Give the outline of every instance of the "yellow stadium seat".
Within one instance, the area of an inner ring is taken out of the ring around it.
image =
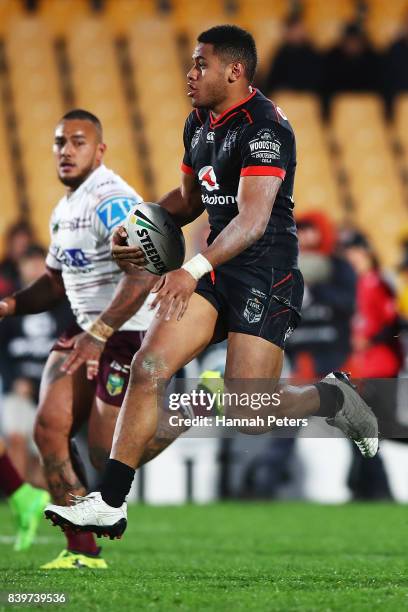
[[[0,246],[3,247],[3,238],[6,231],[10,224],[14,223],[20,216],[12,168],[12,162],[10,154],[9,144],[7,138],[4,121],[0,121],[0,168],[2,169],[0,185],[0,202],[2,203],[0,221]],[[4,117],[5,110],[2,98],[0,96],[0,116]],[[0,248],[0,257],[4,255]]]
[[[381,100],[373,95],[363,95],[343,94],[334,99],[332,124],[334,137],[340,150],[343,166],[347,173],[355,209],[355,221],[372,240],[384,264],[390,266],[397,264],[399,254],[398,238],[400,227],[408,222],[408,212],[405,205],[401,181],[399,175],[396,161],[392,153],[389,134],[385,125]]]
[[[156,2],[149,0],[107,0],[104,7],[104,15],[107,23],[112,30],[117,34],[126,34],[130,25],[144,19],[161,18],[156,7]]]
[[[52,151],[53,136],[56,123],[62,114],[62,106],[51,38],[48,29],[41,19],[33,16],[26,16],[16,21],[7,33],[6,48],[10,69],[10,74],[22,151],[23,163],[27,179],[32,221],[38,235],[45,245],[49,242],[48,220],[52,210],[63,191],[57,180]]]
[[[404,164],[408,171],[408,94],[401,94],[396,101],[395,108],[395,127],[396,135],[402,149]]]
[[[21,18],[24,14],[23,3],[21,2],[14,2],[10,0],[0,0],[0,34],[4,36],[12,26],[14,21]]]
[[[274,53],[280,42],[282,37],[282,28],[283,22],[288,13],[288,4],[286,0],[241,0],[238,4],[238,9],[233,21],[251,32],[255,39],[257,47],[259,59],[259,73],[261,74],[268,69]]]
[[[337,40],[345,22],[352,20],[355,16],[355,6],[356,4],[354,0],[304,0],[303,4],[305,21],[313,40],[317,46],[324,48],[334,44]]]
[[[42,0],[39,3],[39,14],[54,35],[59,36],[68,34],[80,19],[86,19],[90,13],[90,3],[86,0]]]
[[[71,30],[68,41],[68,49],[72,67],[72,74],[77,105],[91,111],[100,118],[104,128],[104,139],[108,146],[106,158],[106,164],[119,174],[143,196],[147,190],[140,166],[140,160],[136,151],[134,144],[129,116],[119,72],[113,37],[103,17],[89,17],[78,22],[75,27]]]
[[[394,0],[387,2],[383,0],[367,0],[367,18],[366,23],[368,32],[370,37],[377,46],[381,48],[387,45],[397,36],[401,29],[403,19],[408,16],[408,0]]]
[[[295,211],[299,213],[305,212],[311,209],[318,209],[327,214],[336,221],[341,221],[344,217],[344,211],[341,204],[340,195],[330,157],[324,129],[320,115],[320,107],[318,98],[311,94],[281,93],[276,96],[276,101],[288,118],[295,132],[297,151],[297,164],[295,184]]]
[[[133,76],[137,87],[140,111],[150,155],[150,159],[155,181],[156,196],[162,195],[179,184],[180,176],[180,166],[183,154],[183,129],[186,118],[191,109],[186,93],[186,79],[182,74],[171,23],[166,19],[157,19],[141,20],[135,23],[129,28],[130,52],[134,69]]]

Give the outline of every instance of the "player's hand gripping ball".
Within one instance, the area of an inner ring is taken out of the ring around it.
[[[128,236],[127,240],[129,247],[138,247],[143,251],[145,258],[144,269],[153,274],[161,276],[167,272],[180,268],[184,261],[185,253],[185,241],[181,230],[168,212],[157,204],[144,202],[138,205],[129,213],[124,225]]]

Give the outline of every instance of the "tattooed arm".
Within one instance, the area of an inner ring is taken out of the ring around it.
[[[98,372],[100,356],[109,337],[139,310],[156,281],[157,277],[143,270],[134,271],[131,275],[125,274],[118,285],[111,303],[100,315],[89,330],[65,342],[65,346],[73,349],[61,368],[65,373],[72,374],[79,368],[82,363],[87,362],[87,379],[93,379]]]

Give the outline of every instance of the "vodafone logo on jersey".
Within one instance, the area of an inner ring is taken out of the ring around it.
[[[212,166],[205,166],[201,168],[198,174],[198,177],[201,183],[206,189],[208,191],[212,191],[219,190],[219,186],[214,170]]]

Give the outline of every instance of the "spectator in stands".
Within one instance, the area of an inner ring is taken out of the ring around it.
[[[404,253],[404,257],[399,266],[399,270],[401,278],[401,282],[398,293],[398,309],[400,316],[403,321],[404,327],[408,329],[408,253]]]
[[[18,267],[18,263],[22,255],[33,241],[33,231],[30,225],[24,221],[20,221],[9,228],[6,233],[5,239],[4,258],[0,263],[0,299],[16,291],[20,286],[20,280]]]
[[[391,106],[396,95],[403,92],[408,92],[408,13],[407,13],[400,35],[389,47],[385,52],[384,61],[384,84],[387,104]]]
[[[381,64],[379,56],[372,47],[364,30],[356,22],[346,25],[339,43],[332,48],[326,53],[325,60],[323,88],[326,110],[333,95],[342,92],[379,92],[381,87]]]
[[[392,379],[397,377],[403,363],[402,349],[399,338],[399,319],[394,289],[381,273],[378,260],[367,238],[361,233],[353,231],[343,238],[344,253],[357,275],[357,292],[356,311],[353,321],[353,354],[349,364],[353,377],[360,379],[361,390],[367,403],[373,408],[379,420],[379,428],[383,437],[399,437],[404,439],[408,437],[408,428],[396,421],[397,399],[397,381]],[[351,485],[356,497],[367,499],[390,498],[389,488],[380,457],[376,456],[372,462],[361,462],[358,453],[354,453],[354,461],[351,480]]]
[[[395,291],[381,273],[378,260],[370,244],[365,236],[358,232],[351,232],[345,239],[343,243],[344,253],[357,275],[357,294],[356,313],[353,326],[353,353],[354,375],[363,378],[392,378],[397,376],[402,365],[402,352],[399,340],[399,332],[400,326]]]
[[[263,87],[265,94],[278,90],[311,91],[317,92],[321,84],[322,63],[320,56],[310,41],[302,19],[298,16],[291,16],[286,23],[283,43],[277,51]]]
[[[67,326],[72,316],[68,303],[63,301],[51,311],[39,314],[16,317],[0,322],[0,372],[4,392],[9,393],[14,386],[17,379],[23,379],[28,380],[33,390],[33,400],[36,402],[42,370],[53,342]],[[40,246],[31,245],[21,257],[18,263],[17,274],[22,286],[30,284],[45,272],[45,252]]]
[[[33,442],[33,427],[41,374],[51,347],[56,339],[65,328],[72,315],[68,303],[66,302],[58,305],[53,311],[20,317],[16,317],[0,322],[0,374],[4,396],[2,404],[0,427],[10,449],[10,454],[17,468],[24,478],[40,486],[45,486],[35,446]],[[30,284],[44,273],[46,252],[39,246],[32,245],[20,256],[16,273],[23,287]]]
[[[319,377],[330,371],[341,369],[350,354],[351,346],[351,319],[354,312],[356,277],[349,263],[341,256],[335,254],[336,234],[335,229],[329,218],[321,212],[311,212],[298,217],[297,222],[300,250],[299,264],[305,280],[305,295],[302,310],[302,322],[287,343],[287,352],[299,374]]]

